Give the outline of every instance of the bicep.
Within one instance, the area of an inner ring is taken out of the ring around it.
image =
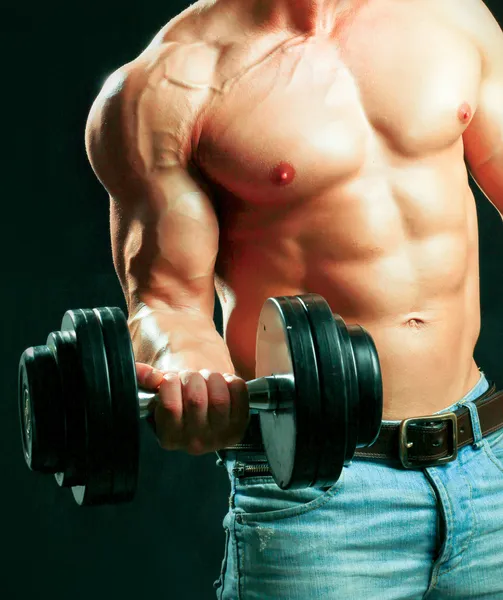
[[[218,249],[218,225],[213,206],[209,198],[184,170],[178,167],[174,172],[157,174],[156,182],[162,198],[156,221],[156,227],[160,256],[171,264],[184,280],[193,281],[212,275]]]
[[[113,255],[116,266],[122,261],[122,275],[133,304],[141,302],[202,310],[212,314],[213,309],[214,271],[219,239],[218,223],[210,198],[182,166],[172,168],[151,174],[147,188],[135,208],[121,209],[120,199],[113,199],[111,215]]]
[[[177,305],[206,311],[211,314],[213,310],[214,268],[218,247],[218,222],[208,194],[190,173],[183,159],[183,140],[168,134],[176,129],[171,122],[156,123],[161,113],[169,114],[169,98],[163,98],[160,105],[155,86],[148,85],[152,76],[141,71],[122,80],[116,75],[111,78],[93,106],[86,131],[86,143],[90,161],[98,177],[109,193],[111,205],[110,222],[114,264],[126,297],[130,312],[135,310],[139,304],[147,302],[172,306]],[[169,135],[157,135],[161,128]],[[180,122],[179,115],[170,118]]]

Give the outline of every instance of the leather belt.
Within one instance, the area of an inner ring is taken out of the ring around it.
[[[372,459],[397,460],[406,468],[420,468],[439,465],[456,459],[458,450],[474,441],[474,437],[469,408],[462,406],[455,411],[421,417],[406,419],[397,424],[383,424],[377,440],[371,447],[359,449],[355,452],[355,457]],[[486,392],[473,401],[477,409],[482,435],[487,435],[503,427],[503,392],[496,392],[496,387],[493,383]]]
[[[360,458],[400,462],[405,468],[413,469],[439,465],[456,459],[458,450],[474,441],[474,433],[472,427],[469,408],[462,406],[455,411],[406,419],[396,424],[383,423],[379,436],[372,446],[356,450],[354,458]],[[491,384],[488,390],[473,402],[478,413],[482,435],[485,436],[503,427],[503,391],[497,392],[495,384]],[[244,438],[240,444],[224,449],[235,451],[264,452],[260,431],[259,415],[253,414]]]

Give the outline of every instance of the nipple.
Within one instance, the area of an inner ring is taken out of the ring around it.
[[[465,102],[460,107],[458,111],[458,116],[460,121],[465,124],[469,122],[472,116],[472,110],[469,104]]]
[[[271,174],[271,180],[274,184],[279,186],[286,185],[290,184],[294,179],[296,174],[294,167],[290,164],[286,162],[280,162],[277,166],[272,169]]]

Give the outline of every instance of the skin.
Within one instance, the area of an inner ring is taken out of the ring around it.
[[[86,135],[89,160],[111,197],[111,231],[114,263],[125,294],[140,383],[153,389],[161,386],[163,400],[155,415],[162,445],[199,454],[239,440],[248,420],[242,379],[254,378],[255,333],[260,309],[268,296],[320,293],[346,322],[363,324],[377,344],[383,375],[385,420],[433,413],[455,402],[473,387],[480,376],[473,355],[480,328],[477,214],[466,167],[496,209],[503,213],[503,32],[480,0],[366,0],[218,0],[196,3],[169,23],[140,56],[111,75],[90,112]],[[224,310],[225,343],[218,335],[212,321],[215,284]]]

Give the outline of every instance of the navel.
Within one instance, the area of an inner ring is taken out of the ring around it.
[[[467,124],[470,120],[472,116],[472,110],[470,105],[466,102],[459,107],[458,112],[458,117],[460,121],[464,124]]]
[[[281,162],[272,169],[270,178],[272,182],[276,185],[281,186],[290,184],[294,179],[296,175],[296,172],[294,168],[290,163],[286,162]]]
[[[417,318],[412,318],[407,321],[406,325],[413,329],[420,329],[426,323],[422,320]]]

